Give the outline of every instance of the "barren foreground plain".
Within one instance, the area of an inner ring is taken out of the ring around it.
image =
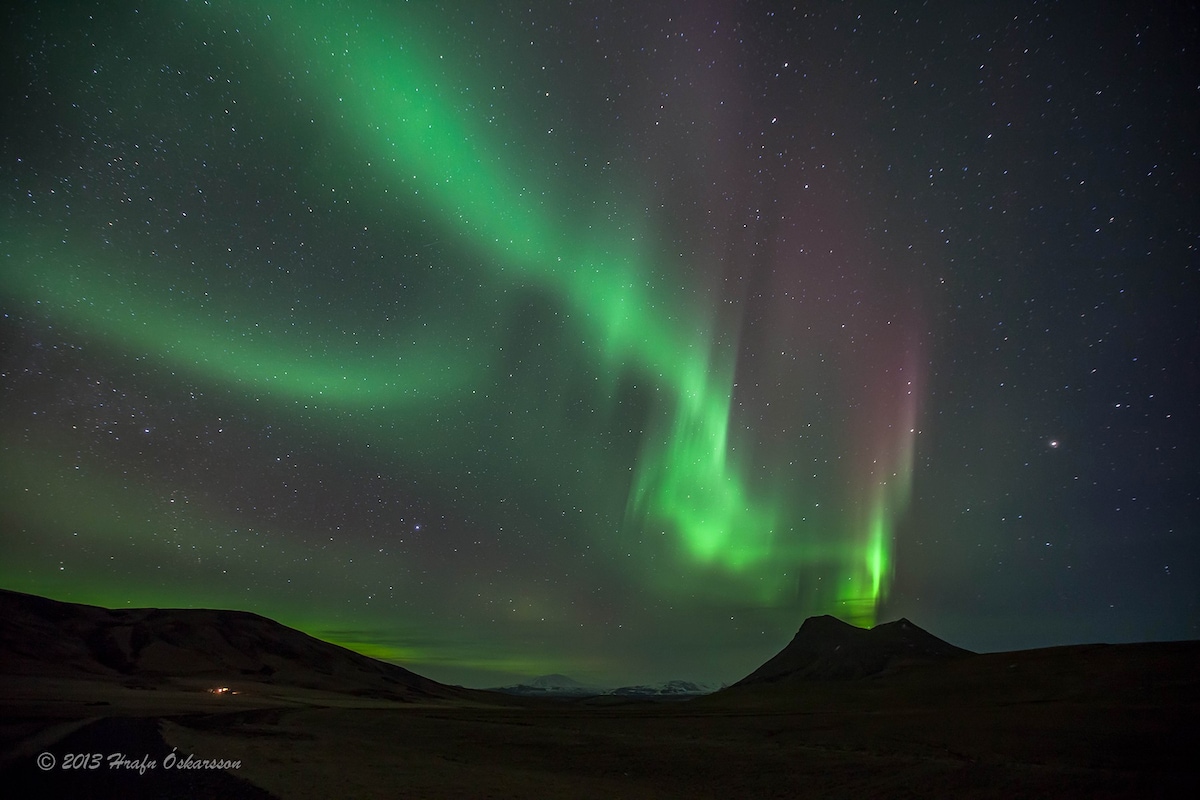
[[[91,655],[69,657],[68,648],[35,671],[28,647],[0,682],[0,782],[5,797],[434,798],[793,798],[1013,797],[1116,798],[1200,797],[1200,642],[1069,646],[1007,653],[969,654],[940,662],[903,665],[870,677],[834,681],[791,676],[734,686],[713,695],[687,700],[521,698],[436,684],[414,676],[390,692],[333,680],[336,664],[305,686],[241,672],[224,693],[213,694],[213,677],[199,673],[149,679],[137,673],[81,675],[81,667],[98,670]],[[81,768],[80,757],[99,756],[95,769]],[[9,638],[8,656],[23,647]],[[199,768],[179,769],[188,756]],[[130,763],[113,767],[114,753]],[[16,633],[31,642],[29,626]]]

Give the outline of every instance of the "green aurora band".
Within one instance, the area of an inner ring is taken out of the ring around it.
[[[670,296],[650,290],[652,268],[634,252],[577,248],[565,231],[551,222],[545,205],[524,201],[531,194],[545,198],[549,192],[525,189],[507,173],[497,152],[448,99],[452,92],[428,66],[436,62],[413,37],[380,33],[387,27],[365,22],[371,14],[334,12],[306,5],[300,14],[286,7],[265,5],[274,23],[268,27],[283,47],[301,48],[321,96],[339,108],[365,148],[392,171],[395,185],[411,184],[437,207],[446,226],[488,253],[483,262],[496,268],[492,279],[539,285],[561,297],[602,348],[603,360],[612,371],[635,370],[665,387],[671,396],[663,430],[652,432],[638,464],[629,503],[630,514],[675,531],[692,559],[739,571],[771,558],[774,512],[766,498],[753,498],[727,456],[732,390],[732,358],[728,352],[714,352],[708,321],[674,307]],[[605,241],[628,239],[626,226],[618,226]]]
[[[517,171],[494,133],[460,99],[469,92],[449,74],[420,18],[400,26],[386,6],[259,3],[252,14],[279,58],[294,62],[306,89],[339,123],[346,149],[367,153],[385,199],[398,213],[418,203],[449,240],[478,254],[493,291],[536,290],[558,299],[579,340],[591,348],[598,392],[612,404],[623,379],[652,387],[653,404],[630,477],[624,514],[628,535],[673,541],[668,557],[733,582],[746,597],[764,605],[796,598],[798,566],[823,569],[836,575],[836,591],[818,596],[819,609],[871,626],[889,587],[893,526],[909,502],[916,401],[896,411],[891,442],[861,489],[867,500],[852,529],[811,531],[796,520],[796,498],[780,496],[750,480],[752,448],[732,422],[737,339],[702,290],[685,295],[656,260],[636,221],[588,216],[557,202],[552,183]],[[382,418],[402,413],[417,427],[433,408],[467,395],[493,364],[473,346],[483,332],[466,323],[416,330],[396,325],[394,341],[411,343],[398,352],[392,341],[345,356],[324,352],[316,341],[259,325],[262,308],[234,308],[199,284],[181,287],[132,254],[100,254],[52,239],[48,232],[5,230],[7,262],[0,277],[2,291],[59,325],[98,337],[117,350],[148,355],[171,372],[231,386],[286,406],[300,404],[340,420],[347,411],[368,422],[348,429],[366,440]],[[243,4],[218,4],[193,11],[253,27]],[[331,637],[392,657],[413,656],[330,632]]]

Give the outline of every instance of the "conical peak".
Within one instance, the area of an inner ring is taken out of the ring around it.
[[[832,615],[822,615],[807,618],[802,624],[798,632],[821,632],[863,630]]]

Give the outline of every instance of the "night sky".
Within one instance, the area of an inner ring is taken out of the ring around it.
[[[489,687],[552,671],[601,685],[683,679],[719,684],[740,679],[781,648],[808,615],[830,613],[863,626],[903,616],[958,645],[984,651],[1080,642],[1200,638],[1200,13],[1192,3],[313,3],[160,1],[7,3],[3,25],[0,257],[0,587],[107,606],[218,607],[253,611],[446,682]]]

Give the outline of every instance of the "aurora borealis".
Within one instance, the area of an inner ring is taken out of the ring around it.
[[[831,613],[865,626],[903,614],[961,645],[978,648],[1200,635],[1197,480],[1187,462],[1198,440],[1195,93],[1195,17],[1147,10],[1096,22],[1082,5],[1004,4],[988,11],[870,4],[324,3],[154,3],[29,3],[7,12],[1,288],[4,334],[0,586],[83,603],[244,608],[447,682],[486,686],[553,671],[600,684],[675,679],[735,681],[777,651],[807,615]]]

